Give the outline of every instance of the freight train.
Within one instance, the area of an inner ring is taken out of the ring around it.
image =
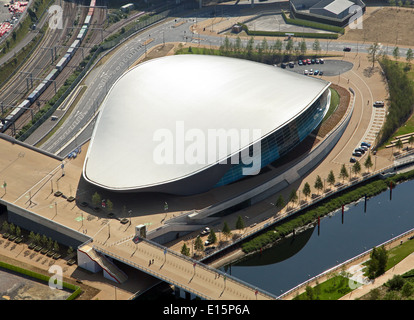
[[[68,63],[75,53],[80,44],[84,39],[90,24],[96,3],[96,0],[90,0],[90,7],[88,13],[80,30],[76,38],[68,49],[65,55],[58,62],[55,67],[37,87],[31,92],[27,98],[23,101],[8,114],[6,118],[1,119],[0,127],[0,131],[3,132],[27,110],[38,98],[48,87]]]

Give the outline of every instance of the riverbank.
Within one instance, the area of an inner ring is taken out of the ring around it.
[[[343,269],[349,272],[353,275],[359,271],[363,263],[370,259],[370,255],[371,251],[370,250],[365,253],[347,262],[343,263],[312,279],[294,288],[282,297],[282,300],[291,300],[301,293],[305,292],[307,286],[313,287],[319,283],[326,281],[332,277],[332,274],[338,273]],[[339,299],[340,300],[354,300],[363,296],[373,289],[381,286],[382,285],[396,274],[402,274],[414,268],[414,252],[382,275],[371,282],[363,285],[355,289],[351,292]],[[384,245],[387,251],[397,246],[401,245],[402,242],[407,241],[414,241],[407,239],[414,234],[414,229],[412,231],[402,236],[398,236],[396,237],[388,243]]]

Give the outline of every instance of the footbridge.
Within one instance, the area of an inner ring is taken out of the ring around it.
[[[110,243],[97,241],[93,240],[85,245],[79,247],[79,250],[91,252],[91,249],[103,256],[119,261],[153,276],[174,286],[176,290],[184,290],[184,291],[206,300],[274,300],[278,297],[271,294],[208,266],[200,262],[187,257],[171,250],[147,239],[141,239],[137,240],[132,236],[125,239]]]

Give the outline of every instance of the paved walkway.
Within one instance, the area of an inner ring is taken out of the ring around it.
[[[385,283],[395,275],[400,275],[414,268],[414,253],[412,253],[391,269],[387,271],[381,276],[377,278],[373,281],[358,288],[341,298],[340,300],[353,300],[359,298],[368,293],[372,290],[379,287]]]

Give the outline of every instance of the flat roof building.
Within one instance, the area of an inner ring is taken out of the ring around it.
[[[286,154],[309,135],[321,122],[329,107],[330,99],[329,82],[295,73],[268,65],[245,60],[218,56],[196,55],[176,55],[151,60],[136,66],[119,78],[109,91],[101,107],[85,160],[83,171],[84,178],[92,184],[113,191],[126,191],[159,192],[182,195],[198,193],[234,182],[248,175],[256,174],[265,166]]]

